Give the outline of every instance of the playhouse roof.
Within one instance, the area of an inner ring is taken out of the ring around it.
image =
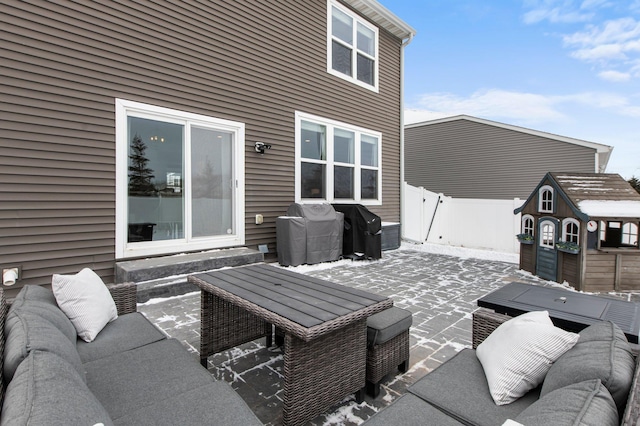
[[[572,208],[577,216],[585,220],[593,218],[635,218],[640,220],[640,194],[625,180],[618,174],[590,173],[553,173],[549,172],[541,181],[521,208],[514,210],[518,214],[522,209],[535,195],[543,184],[548,181],[559,190],[561,194]]]

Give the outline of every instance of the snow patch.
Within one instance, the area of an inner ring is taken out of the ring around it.
[[[583,212],[592,217],[631,217],[636,218],[640,217],[640,201],[632,200],[585,200],[578,202],[578,208]]]
[[[519,264],[519,254],[499,252],[488,250],[475,249],[463,247],[457,247],[430,243],[414,244],[406,242],[403,242],[398,250],[414,250],[428,253],[445,255],[462,258],[462,259],[473,258],[484,260],[498,261]]]

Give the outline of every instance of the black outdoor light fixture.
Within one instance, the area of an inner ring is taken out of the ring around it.
[[[255,142],[255,146],[254,147],[256,152],[261,153],[259,154],[264,154],[265,150],[267,149],[271,149],[271,145],[270,144],[266,144],[262,142]]]

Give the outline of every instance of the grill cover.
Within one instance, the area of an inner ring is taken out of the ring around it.
[[[321,262],[338,260],[342,253],[342,243],[344,223],[344,214],[336,212],[330,204],[302,204],[294,203],[287,209],[287,215],[277,218],[276,225],[279,263],[286,266],[296,266],[303,263],[312,264]]]
[[[346,256],[356,253],[363,253],[365,257],[370,258],[377,259],[381,258],[381,237],[382,231],[381,218],[367,209],[365,206],[357,204],[334,204],[333,206],[336,211],[344,213],[344,219],[343,254]]]

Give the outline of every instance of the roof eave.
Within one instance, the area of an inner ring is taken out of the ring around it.
[[[462,114],[410,124],[405,126],[405,129],[449,122],[459,120],[465,120],[497,127],[554,140],[594,149],[596,153],[598,165],[601,170],[594,170],[595,173],[603,172],[609,160],[613,147],[608,145],[559,135],[547,132],[536,130],[514,125]]]
[[[416,30],[375,0],[342,0],[346,3],[380,26],[402,40],[414,38]]]

